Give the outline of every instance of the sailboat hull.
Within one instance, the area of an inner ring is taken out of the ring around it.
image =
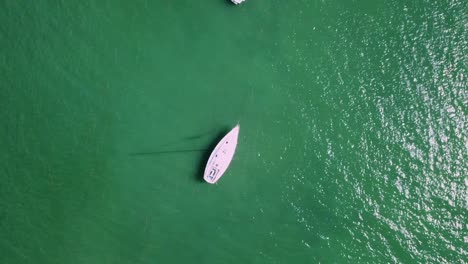
[[[212,184],[216,183],[226,171],[232,160],[237,146],[238,136],[240,128],[241,126],[237,125],[227,134],[223,137],[221,141],[217,144],[210,156],[206,165],[204,173],[204,180],[209,183]]]

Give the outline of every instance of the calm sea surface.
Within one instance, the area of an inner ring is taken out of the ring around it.
[[[0,263],[133,263],[468,263],[468,92],[467,87],[468,39],[468,3],[463,0],[372,1],[368,0],[305,1],[249,0],[237,7],[224,0],[182,1],[108,1],[23,1],[3,0],[0,9]],[[239,144],[231,167],[216,186],[203,183],[201,173],[213,142],[238,122],[241,126]]]

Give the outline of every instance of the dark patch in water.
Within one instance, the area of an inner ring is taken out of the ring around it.
[[[139,152],[131,153],[128,155],[133,156],[155,156],[167,154],[178,154],[182,153],[199,152],[206,151],[209,149],[187,149],[183,150],[171,150],[157,151]]]

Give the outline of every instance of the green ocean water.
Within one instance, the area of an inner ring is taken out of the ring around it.
[[[468,7],[465,0],[309,1],[248,0],[237,7],[224,0],[186,1],[21,1],[3,0],[0,9],[0,263],[392,263],[468,263],[468,154],[467,115]],[[201,174],[212,144],[239,121],[241,128],[237,153],[228,171],[215,186],[201,182]]]

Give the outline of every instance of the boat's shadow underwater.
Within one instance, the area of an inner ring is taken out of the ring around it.
[[[182,149],[174,150],[152,151],[138,152],[130,153],[129,155],[134,157],[153,156],[159,156],[172,154],[193,153],[200,152],[200,158],[197,163],[197,167],[196,172],[194,176],[194,180],[200,183],[204,183],[204,172],[206,164],[212,152],[221,139],[224,137],[229,130],[227,128],[222,130],[217,135],[213,137],[213,139],[210,143],[205,149]]]

